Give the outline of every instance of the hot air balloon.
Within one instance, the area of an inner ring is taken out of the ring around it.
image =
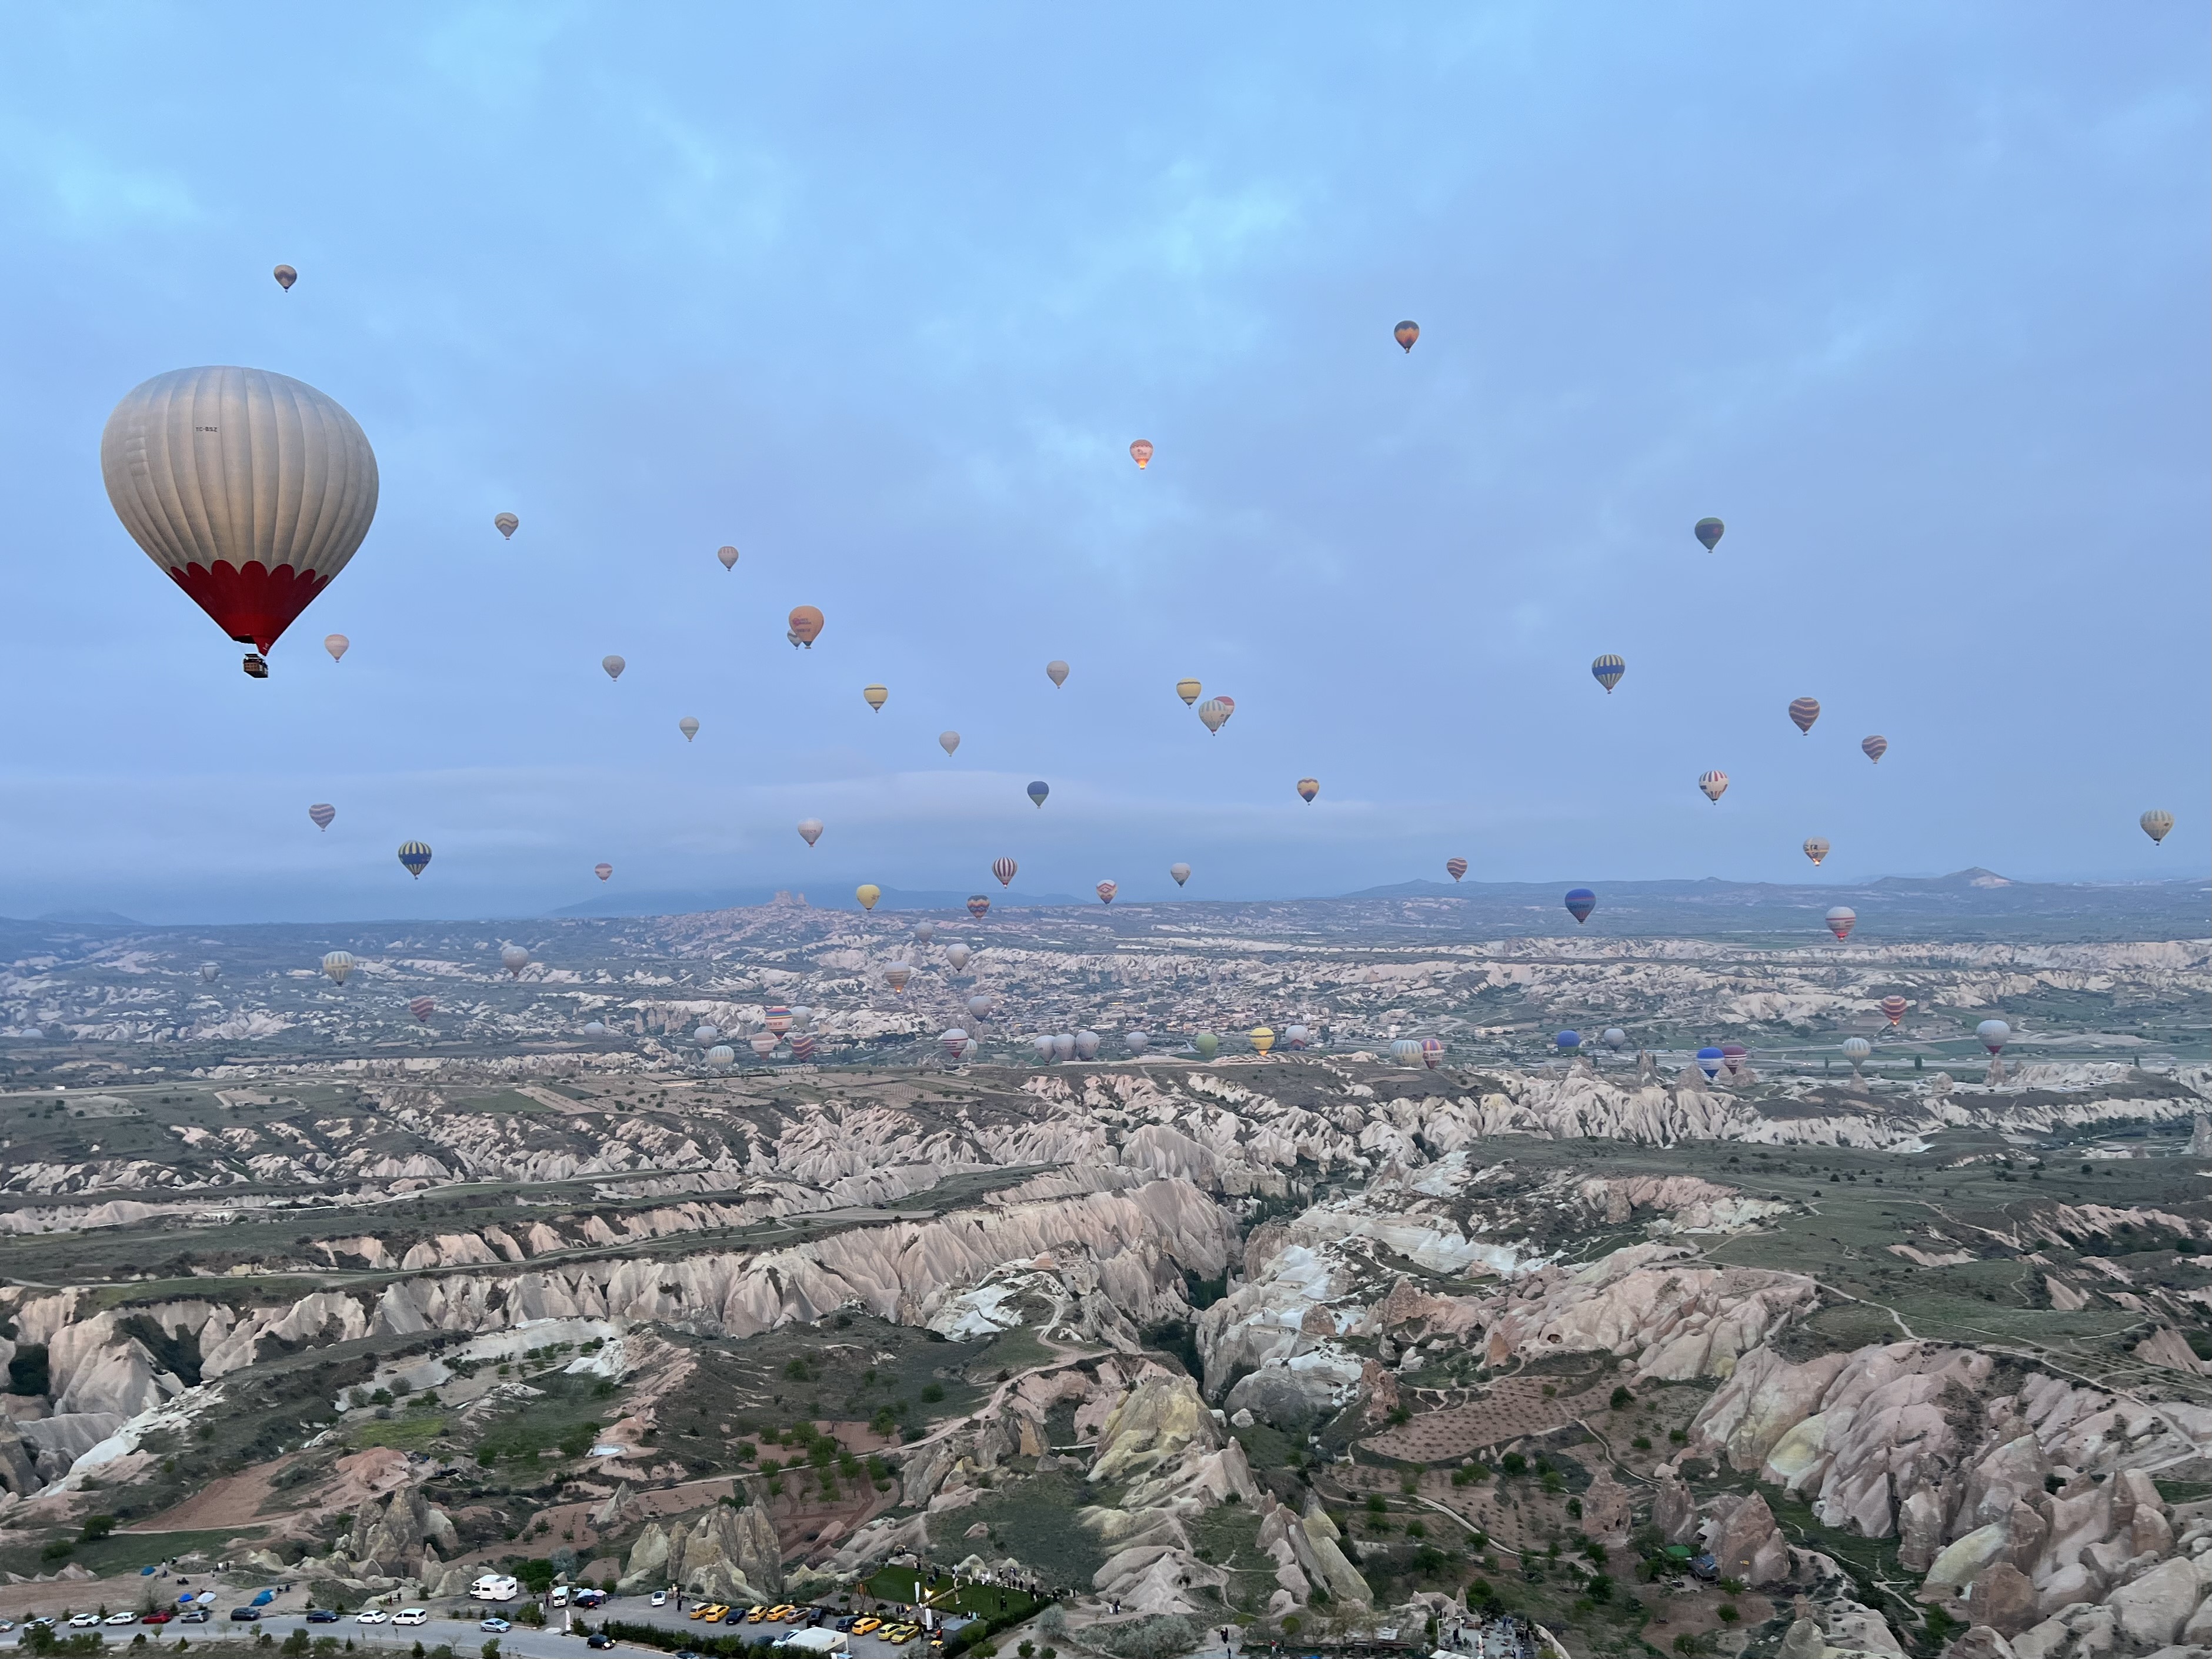
[[[926,945],[933,940],[936,930],[934,921],[924,920],[916,924],[914,931],[915,938],[918,942]]]
[[[1026,793],[1036,807],[1042,807],[1050,793],[1048,785],[1043,780],[1031,781],[1026,788]]]
[[[1445,1045],[1442,1040],[1433,1037],[1422,1039],[1419,1045],[1421,1056],[1427,1067],[1431,1070],[1438,1069],[1445,1050]]]
[[[1627,1039],[1626,1032],[1619,1027],[1609,1027],[1601,1034],[1601,1039],[1609,1048],[1617,1052],[1626,1045]]]
[[[174,370],[147,380],[125,395],[111,413],[101,437],[101,471],[111,504],[133,540],[234,640],[253,646],[243,665],[252,678],[266,678],[265,652],[353,556],[370,529],[378,499],[378,468],[373,451],[361,428],[338,404],[312,386],[283,375],[236,366]]]
[[[1291,1049],[1300,1050],[1304,1048],[1311,1034],[1309,1028],[1302,1024],[1293,1024],[1285,1028],[1283,1034],[1285,1042]]]
[[[2155,844],[2160,843],[2172,829],[2175,820],[2170,812],[2159,809],[2153,809],[2143,812],[2139,820],[2140,826]]]
[[[412,877],[417,879],[432,860],[432,850],[428,846],[418,841],[410,841],[400,847],[397,854],[398,860]]]
[[[1110,879],[1097,883],[1096,890],[1102,903],[1110,906],[1118,890],[1118,884]]]
[[[938,741],[948,757],[955,753],[961,742],[960,733],[949,730],[940,732]]]
[[[333,633],[325,636],[323,645],[334,663],[340,662],[349,647],[349,639],[344,634]]]
[[[1717,770],[1709,770],[1699,776],[1698,787],[1711,803],[1717,804],[1729,785],[1726,773]]]
[[[274,267],[272,276],[282,289],[288,292],[297,280],[297,271],[288,264],[279,264]]]
[[[321,961],[322,971],[339,986],[343,985],[356,966],[356,960],[351,953],[342,950],[327,952]]]
[[[1054,1035],[1052,1039],[1053,1058],[1064,1061],[1075,1056],[1078,1038],[1075,1033],[1060,1033]]]
[[[967,1032],[961,1028],[953,1027],[942,1033],[939,1041],[950,1059],[959,1059],[969,1040]]]
[[[1721,1045],[1721,1052],[1724,1067],[1731,1076],[1738,1075],[1747,1056],[1747,1050],[1743,1045],[1732,1043]]]
[[[813,605],[801,605],[790,611],[788,617],[788,635],[799,644],[810,649],[813,641],[818,637],[824,625],[823,614]]]
[[[1215,698],[1231,715],[1235,711],[1237,704],[1234,698],[1225,694],[1221,694]]]
[[[1826,911],[1825,920],[1827,926],[1839,941],[1847,940],[1855,927],[1856,919],[1855,911],[1849,907],[1838,905]]]
[[[503,947],[501,952],[501,963],[512,977],[518,978],[532,959],[527,948],[511,944]]]
[[[1154,453],[1154,447],[1148,440],[1139,439],[1130,444],[1129,453],[1140,470],[1146,468]]]
[[[1579,925],[1585,922],[1596,906],[1596,896],[1591,889],[1577,888],[1569,891],[1565,897],[1565,907]]]
[[[1695,1057],[1697,1066],[1709,1081],[1717,1077],[1723,1062],[1723,1050],[1717,1047],[1709,1046],[1698,1049]]]
[[[1580,1034],[1573,1030],[1564,1030],[1556,1033],[1554,1040],[1556,1048],[1562,1052],[1577,1050],[1583,1042]]]
[[[1191,873],[1191,867],[1186,863],[1178,862],[1170,866],[1170,872],[1180,888],[1186,884]]]
[[[688,743],[695,739],[697,732],[701,728],[701,722],[695,717],[686,715],[678,720],[679,730],[685,738]]]
[[[803,1032],[811,1025],[815,1012],[811,1006],[799,1005],[790,1007],[789,1013],[792,1029]]]
[[[1275,1034],[1272,1028],[1263,1024],[1253,1029],[1249,1036],[1256,1053],[1265,1055],[1270,1052],[1275,1042]]]
[[[778,1040],[774,1035],[763,1032],[753,1034],[748,1040],[748,1044],[757,1058],[765,1060],[772,1054],[778,1043]]]
[[[704,1057],[706,1065],[717,1069],[726,1068],[735,1063],[736,1054],[733,1048],[726,1045],[717,1045],[708,1051]]]
[[[1318,796],[1320,787],[1317,779],[1308,777],[1300,780],[1296,786],[1297,793],[1310,805]]]
[[[1070,673],[1069,665],[1063,659],[1054,659],[1046,665],[1046,673],[1057,688],[1064,685]]]
[[[1390,1046],[1390,1054],[1395,1060],[1409,1066],[1419,1060],[1421,1051],[1419,1041],[1408,1038],[1401,1038],[1394,1041]]]
[[[1808,734],[1820,715],[1820,707],[1817,700],[1810,697],[1798,697],[1790,702],[1788,708],[1789,717],[1802,734]]]
[[[987,896],[977,894],[969,896],[966,907],[972,917],[980,921],[987,915],[992,905]]]
[[[610,653],[603,658],[601,666],[611,680],[618,680],[626,667],[626,659],[620,655]]]
[[[994,860],[991,866],[992,873],[1001,882],[1002,887],[1008,887],[1018,872],[1018,866],[1015,860],[1009,857],[1001,857]]]
[[[310,805],[308,816],[319,830],[326,830],[335,817],[335,806],[326,803],[318,803]]]
[[[1845,1039],[1840,1046],[1841,1052],[1852,1063],[1855,1072],[1862,1062],[1869,1057],[1872,1052],[1872,1046],[1864,1037],[1854,1036]]]
[[[594,1019],[586,1023],[581,1029],[581,1035],[588,1039],[602,1039],[608,1035],[609,1029],[604,1022]]]
[[[885,969],[884,978],[896,994],[902,994],[911,977],[912,969],[904,963],[895,963]]]
[[[809,817],[799,822],[796,827],[798,832],[810,848],[817,843],[824,829],[822,822],[816,818]]]
[[[1694,535],[1710,551],[1714,550],[1724,532],[1724,525],[1719,518],[1709,516],[1699,520],[1694,526]]]
[[[878,684],[866,686],[863,691],[864,699],[872,709],[878,712],[887,702],[889,694],[886,687]]]
[[[979,1021],[988,1018],[994,1007],[994,1000],[987,994],[979,992],[967,999],[965,1006],[969,1014]]]
[[[610,863],[602,861],[593,866],[593,873],[603,883],[610,879],[614,868]]]
[[[724,545],[718,549],[716,556],[726,570],[732,569],[740,558],[738,550],[731,545]]]
[[[1217,697],[1208,699],[1198,705],[1198,716],[1211,732],[1217,734],[1233,712],[1233,704],[1224,699]]]
[[[1051,1035],[1041,1035],[1032,1039],[1032,1047],[1041,1060],[1048,1063],[1054,1058],[1055,1040]]]
[[[1898,1027],[1910,1006],[1906,999],[1899,995],[1893,994],[1882,1000],[1879,1006],[1893,1028]]]
[[[1861,748],[1872,763],[1878,764],[1889,746],[1886,737],[1873,734],[1862,740]]]
[[[793,1024],[793,1016],[790,1008],[781,1006],[772,1006],[764,1010],[763,1025],[768,1031],[780,1036],[790,1029]]]
[[[508,512],[501,512],[495,515],[495,526],[505,539],[510,539],[519,526],[520,520],[516,515]]]
[[[1178,681],[1176,689],[1178,696],[1187,707],[1194,705],[1202,693],[1201,683],[1194,678],[1187,678]]]
[[[794,1032],[787,1041],[793,1060],[803,1062],[811,1060],[816,1051],[817,1039],[813,1035],[804,1032]]]
[[[862,884],[855,889],[855,897],[866,911],[872,911],[881,896],[880,889],[873,884]]]
[[[2004,1020],[1992,1018],[1981,1022],[1977,1028],[1977,1036],[1991,1055],[1999,1054],[2009,1040],[2011,1030]]]
[[[213,982],[219,977],[221,970],[219,963],[211,961],[204,962],[199,966],[198,972],[204,981]]]
[[[1419,327],[1413,320],[1407,319],[1398,324],[1394,331],[1394,338],[1408,355],[1419,337]]]
[[[1830,843],[1826,838],[1814,836],[1807,839],[1802,845],[1802,849],[1810,860],[1817,866],[1822,863],[1830,850]]]
[[[963,943],[956,943],[947,947],[946,957],[949,964],[956,973],[963,972],[972,954],[969,947]]]
[[[1073,1046],[1076,1057],[1086,1061],[1095,1059],[1102,1042],[1098,1033],[1087,1030],[1081,1030],[1073,1034]]]
[[[1220,1040],[1218,1035],[1210,1031],[1198,1033],[1194,1041],[1194,1045],[1201,1060],[1211,1061],[1216,1055],[1219,1048]]]
[[[427,1023],[437,1008],[434,999],[426,994],[411,999],[409,1005],[410,1012],[419,1023]]]
[[[1122,1040],[1125,1047],[1133,1056],[1140,1056],[1146,1053],[1149,1046],[1150,1039],[1148,1032],[1139,1028],[1125,1031]]]
[[[1462,878],[1469,867],[1468,861],[1464,858],[1455,856],[1446,860],[1445,869],[1455,884]]]
[[[692,1034],[693,1041],[702,1048],[711,1047],[720,1039],[721,1032],[717,1026],[710,1023],[702,1023],[695,1029]]]
[[[1591,665],[1592,674],[1609,695],[1626,673],[1626,661],[1618,654],[1606,653],[1595,658]]]

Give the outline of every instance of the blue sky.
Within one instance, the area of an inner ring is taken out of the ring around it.
[[[1753,6],[1114,9],[653,9],[538,5],[392,8],[372,25],[277,6],[19,9],[0,24],[0,348],[13,720],[0,760],[1,915],[86,906],[197,921],[528,913],[593,897],[596,860],[637,890],[975,887],[1009,853],[1031,889],[1159,896],[1182,858],[1196,897],[1330,893],[1472,864],[1472,878],[1802,878],[1804,836],[1826,835],[1840,878],[1985,866],[2030,878],[2202,873],[2211,789],[2207,21],[2202,7],[1873,6],[1820,16]],[[378,451],[382,502],[363,550],[277,647],[268,683],[124,536],[100,487],[97,440],[114,401],[149,374],[199,362],[244,362],[304,378],[350,409]],[[1186,673],[1238,701],[1217,738],[1173,695]],[[785,612],[805,601],[830,619],[811,653],[784,643]],[[410,836],[437,849],[419,884],[392,857]],[[2162,848],[2135,827],[2154,804],[2181,820]],[[1588,673],[1604,650],[1630,665],[1611,698]],[[1802,738],[1784,708],[1809,693],[1826,712]],[[1705,513],[1730,526],[1711,556],[1690,534]],[[1734,779],[1718,807],[1693,787],[1709,766]]]

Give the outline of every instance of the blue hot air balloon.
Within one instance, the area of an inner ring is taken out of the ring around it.
[[[1557,1032],[1555,1038],[1556,1046],[1561,1052],[1570,1052],[1578,1049],[1582,1042],[1582,1038],[1579,1033],[1571,1029]]]
[[[1596,906],[1596,896],[1593,890],[1586,888],[1577,888],[1567,892],[1565,897],[1565,907],[1579,924],[1584,923]]]
[[[1618,654],[1607,653],[1598,656],[1591,664],[1591,672],[1609,695],[1626,673],[1625,660]]]
[[[1697,1065],[1709,1081],[1717,1075],[1724,1062],[1723,1052],[1719,1047],[1707,1046],[1698,1050],[1695,1058]]]
[[[1027,786],[1027,794],[1035,805],[1041,808],[1049,793],[1048,785],[1044,781],[1034,781]]]
[[[398,858],[411,876],[417,878],[431,860],[433,853],[428,846],[417,841],[410,841],[398,848]]]

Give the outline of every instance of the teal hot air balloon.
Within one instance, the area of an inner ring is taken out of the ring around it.
[[[402,844],[398,852],[398,860],[412,877],[418,878],[432,860],[432,850],[428,845],[417,841],[410,841]]]
[[[1037,807],[1042,808],[1049,794],[1048,786],[1043,780],[1031,781],[1027,787],[1027,795]]]
[[[1596,657],[1591,665],[1591,673],[1609,695],[1626,673],[1626,665],[1624,659],[1617,654],[1607,653]]]
[[[1714,550],[1724,533],[1724,524],[1719,518],[1708,516],[1698,520],[1694,526],[1694,533],[1701,544],[1710,551]]]

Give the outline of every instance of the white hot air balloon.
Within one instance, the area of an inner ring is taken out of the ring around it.
[[[342,987],[356,967],[356,960],[350,952],[341,950],[326,953],[321,962],[322,971],[338,985]]]
[[[701,728],[701,722],[695,717],[687,715],[680,719],[678,722],[679,729],[688,742],[693,740]]]
[[[1626,1045],[1627,1039],[1626,1032],[1620,1027],[1608,1027],[1603,1031],[1601,1038],[1607,1048],[1617,1052]]]
[[[727,1045],[717,1045],[708,1051],[704,1057],[707,1065],[716,1069],[726,1068],[736,1061],[735,1050]]]
[[[915,925],[915,938],[917,942],[926,945],[933,941],[936,931],[934,923],[926,920]]]
[[[1077,1056],[1086,1061],[1094,1059],[1097,1054],[1101,1041],[1097,1032],[1084,1030],[1074,1034],[1074,1050]]]
[[[721,1034],[718,1027],[711,1024],[701,1024],[693,1033],[694,1041],[702,1048],[712,1047],[719,1041]]]
[[[791,1030],[801,1032],[807,1030],[815,1017],[815,1011],[810,1006],[801,1005],[790,1007]]]
[[[1151,1039],[1148,1032],[1140,1029],[1133,1029],[1124,1033],[1123,1041],[1125,1046],[1133,1056],[1142,1056],[1149,1048]]]
[[[772,1054],[781,1040],[775,1033],[761,1032],[753,1035],[748,1040],[751,1050],[757,1058],[766,1060]]]
[[[1186,884],[1191,873],[1191,866],[1186,863],[1178,862],[1170,866],[1170,873],[1180,888]]]
[[[1052,1038],[1054,1058],[1064,1061],[1072,1058],[1076,1054],[1078,1045],[1078,1036],[1073,1033],[1059,1033]]]
[[[1286,1045],[1292,1049],[1303,1049],[1306,1045],[1310,1035],[1309,1028],[1302,1024],[1291,1024],[1285,1028],[1283,1034]]]
[[[531,963],[532,955],[526,948],[514,945],[507,945],[501,952],[501,963],[512,976],[519,978],[520,972]]]
[[[325,636],[324,645],[326,652],[331,658],[334,663],[340,661],[349,648],[350,643],[349,637],[342,633],[333,633]]]
[[[961,737],[957,731],[947,730],[940,733],[938,741],[947,756],[951,756],[960,745]]]
[[[618,680],[626,667],[626,660],[620,655],[611,653],[603,658],[601,665],[611,679]]]
[[[1057,1038],[1049,1035],[1041,1035],[1033,1039],[1032,1046],[1041,1061],[1049,1062],[1055,1058],[1057,1051]],[[1070,1050],[1072,1054],[1072,1038]]]
[[[1999,1054],[2012,1035],[2010,1026],[2003,1020],[1992,1018],[1981,1022],[1977,1029],[1977,1036],[1991,1055]]]
[[[968,1032],[959,1027],[947,1029],[940,1036],[939,1041],[948,1057],[956,1060],[960,1058],[969,1041]]]
[[[969,1014],[978,1021],[987,1018],[995,1007],[994,1000],[988,994],[979,992],[967,1000],[965,1006]]]
[[[817,818],[809,817],[799,822],[797,826],[798,832],[810,847],[816,844],[823,833],[823,826],[822,821]]]
[[[956,943],[947,947],[945,954],[948,963],[956,973],[963,972],[973,954],[969,946],[963,943]]]

